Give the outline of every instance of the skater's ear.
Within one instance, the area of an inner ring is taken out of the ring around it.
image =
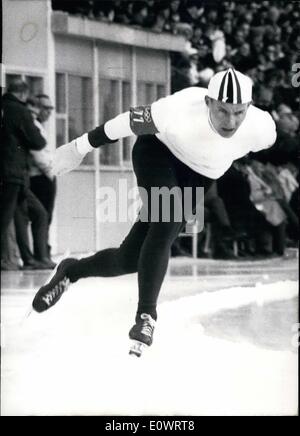
[[[210,108],[211,102],[212,99],[206,95],[205,98],[205,102],[208,108],[209,106]]]

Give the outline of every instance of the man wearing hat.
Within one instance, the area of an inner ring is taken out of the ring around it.
[[[150,196],[152,187],[175,189],[181,192],[187,187],[194,189],[202,186],[206,193],[214,180],[222,176],[230,167],[233,161],[253,152],[268,148],[275,142],[276,136],[275,124],[270,115],[252,105],[252,80],[234,69],[230,68],[214,75],[209,82],[208,89],[195,87],[187,88],[172,95],[158,100],[151,105],[135,107],[65,145],[57,149],[54,165],[54,170],[57,175],[71,171],[79,165],[86,153],[105,144],[114,142],[123,137],[137,135],[132,155],[133,165],[139,188],[143,188]],[[137,220],[120,247],[103,250],[92,256],[80,260],[66,259],[62,261],[51,281],[40,289],[33,300],[33,308],[39,312],[46,310],[56,303],[70,283],[75,282],[81,278],[93,276],[114,276],[138,272],[139,298],[135,323],[129,333],[130,338],[148,345],[152,343],[155,324],[157,317],[156,307],[161,286],[167,269],[170,250],[172,244],[186,223],[185,219],[175,220],[176,206],[170,206],[170,220],[166,223],[159,214],[159,220]],[[144,197],[140,217],[144,212],[148,214],[151,208]],[[192,211],[196,210],[197,202],[193,196],[192,203]]]

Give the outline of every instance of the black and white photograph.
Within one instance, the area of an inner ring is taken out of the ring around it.
[[[300,1],[134,0],[2,0],[1,117],[1,416],[95,416],[104,418],[103,431],[156,432],[165,430],[199,432],[199,416],[298,416],[299,276],[300,26]]]

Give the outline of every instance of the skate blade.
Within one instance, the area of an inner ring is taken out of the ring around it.
[[[145,343],[136,340],[132,340],[132,343],[129,351],[129,355],[135,356],[140,358],[143,353],[148,347]]]
[[[27,309],[20,322],[19,323],[19,327],[22,327],[23,326],[25,322],[33,312],[34,310],[32,306],[32,304],[30,304],[30,305]]]

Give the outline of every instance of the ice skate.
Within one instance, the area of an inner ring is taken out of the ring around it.
[[[62,261],[58,266],[56,271],[52,279],[48,283],[41,287],[33,299],[32,306],[35,311],[40,313],[48,309],[54,305],[60,299],[62,295],[68,288],[70,284],[70,280],[66,274],[67,268],[77,262],[77,259],[71,258],[67,258]]]
[[[132,342],[129,354],[139,357],[142,355],[143,351],[151,345],[153,341],[153,334],[155,326],[155,321],[149,314],[143,313],[138,318],[135,325],[130,329],[129,336]]]

